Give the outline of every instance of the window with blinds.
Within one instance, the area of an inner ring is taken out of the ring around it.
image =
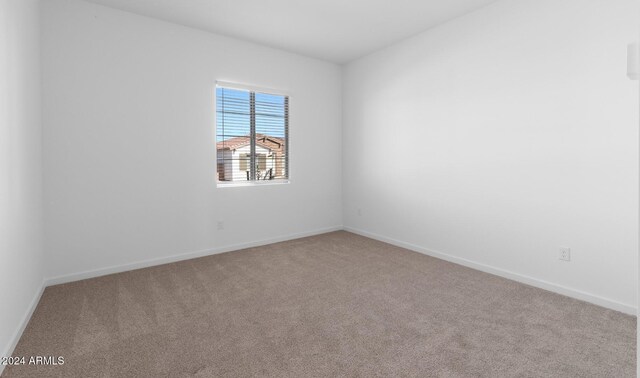
[[[216,91],[216,130],[217,174],[219,183],[264,182],[277,180],[287,182],[289,175],[289,156],[288,152],[289,140],[288,130],[289,122],[289,100],[288,96],[217,86]]]

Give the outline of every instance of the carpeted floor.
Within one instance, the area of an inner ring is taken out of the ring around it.
[[[341,377],[407,376],[412,377],[635,377],[636,321],[633,317],[344,232],[337,232],[318,236],[113,275],[47,288],[13,356],[64,356],[65,365],[6,367],[5,377]]]

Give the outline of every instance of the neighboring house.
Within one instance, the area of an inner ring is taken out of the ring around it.
[[[250,136],[241,136],[228,139],[217,143],[218,181],[246,181],[250,170]],[[256,134],[256,174],[260,180],[275,178],[286,178],[285,163],[285,146],[283,138],[275,137],[262,134]]]

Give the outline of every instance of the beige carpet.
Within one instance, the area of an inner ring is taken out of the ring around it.
[[[49,355],[65,357],[63,366],[7,367],[5,377],[338,377],[342,376],[367,377],[635,377],[636,323],[633,317],[344,232],[337,232],[318,236],[113,275],[47,288],[16,350],[16,356]]]

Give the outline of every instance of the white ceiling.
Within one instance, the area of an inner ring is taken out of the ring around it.
[[[339,63],[345,63],[456,17],[482,7],[497,0],[260,0],[86,0],[92,2],[127,11],[254,42],[304,55]]]

